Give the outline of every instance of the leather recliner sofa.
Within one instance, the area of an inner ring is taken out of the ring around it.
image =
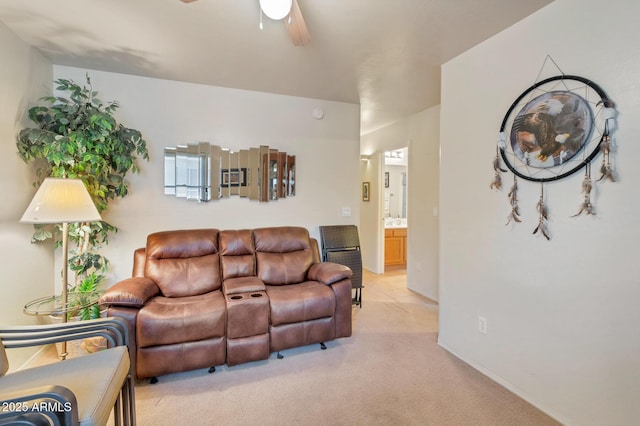
[[[130,331],[131,349],[137,379],[151,378],[153,382],[160,375],[210,367],[210,373],[219,365],[226,364],[230,366],[269,358],[270,353],[301,346],[324,342],[352,335],[351,270],[343,265],[320,261],[317,241],[303,227],[272,227],[249,230],[230,230],[202,229],[167,231],[150,234],[145,247],[135,250],[132,277],[119,282],[107,290],[100,299],[100,304],[108,306],[107,315],[126,319]]]

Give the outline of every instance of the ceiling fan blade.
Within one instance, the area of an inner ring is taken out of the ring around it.
[[[293,43],[296,46],[303,46],[310,42],[310,36],[300,9],[297,0],[293,0],[291,10],[289,16],[290,19],[285,19],[285,24]]]
[[[197,0],[180,0],[185,3],[190,3],[195,1]]]

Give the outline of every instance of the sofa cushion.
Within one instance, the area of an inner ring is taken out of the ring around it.
[[[269,298],[271,310],[271,325],[274,326],[311,320],[334,316],[336,304],[334,292],[330,287],[315,281],[308,281],[297,285],[275,286],[267,286],[266,292]]]
[[[300,283],[306,280],[309,267],[313,264],[313,251],[311,247],[308,231],[304,228],[298,227],[273,227],[253,230],[256,253],[257,275],[267,285],[283,285]]]
[[[225,299],[220,290],[200,295],[178,298],[156,297],[150,300],[138,313],[136,335],[139,347],[146,347],[201,340],[211,338],[224,336],[226,325],[226,310]]]
[[[167,231],[150,234],[147,239],[145,270],[145,276],[155,281],[164,296],[169,297],[179,297],[199,295],[219,289],[221,284],[218,249],[218,229],[195,229],[193,230]]]

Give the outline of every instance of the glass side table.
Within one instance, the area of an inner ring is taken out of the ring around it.
[[[25,305],[23,310],[27,315],[42,316],[49,316],[53,318],[60,318],[62,322],[66,322],[66,315],[76,316],[79,311],[97,304],[102,293],[98,291],[92,292],[69,292],[67,296],[67,303],[63,304],[62,295],[48,296],[32,300]],[[64,360],[68,356],[67,347],[67,342],[65,341],[60,343],[61,348],[59,352],[60,359]]]
[[[60,316],[74,312],[97,304],[102,292],[97,291],[93,292],[69,292],[67,298],[68,300],[66,305],[63,304],[62,295],[48,296],[33,300],[27,303],[24,307],[24,313],[36,316],[42,316],[47,315]]]

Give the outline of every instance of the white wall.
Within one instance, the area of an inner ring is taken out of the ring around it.
[[[35,245],[30,243],[33,226],[17,223],[35,192],[32,184],[34,175],[30,167],[18,157],[16,143],[16,137],[20,129],[28,125],[27,109],[40,97],[51,94],[51,84],[52,67],[50,62],[22,41],[4,25],[0,22],[0,51],[4,57],[0,69],[0,85],[2,92],[0,99],[0,192],[3,198],[0,208],[0,269],[2,273],[0,284],[0,324],[26,324],[36,322],[36,318],[23,314],[23,307],[28,301],[54,293],[53,245]],[[10,364],[13,369],[19,367],[35,350],[9,350]]]
[[[105,218],[120,229],[103,253],[111,260],[113,277],[110,282],[130,276],[133,249],[144,245],[148,234],[155,231],[188,228],[211,227],[222,229],[252,228],[264,226],[293,225],[306,227],[312,235],[318,237],[318,225],[358,224],[360,199],[359,172],[359,109],[357,105],[192,84],[88,70],[94,90],[99,90],[102,101],[117,100],[121,106],[116,115],[124,125],[140,130],[147,141],[151,159],[149,163],[141,162],[141,174],[130,176],[130,195],[112,204]],[[236,150],[268,145],[296,156],[297,178],[296,196],[268,203],[261,203],[236,196],[226,199],[201,204],[163,195],[163,147],[205,141]],[[87,70],[54,65],[54,78],[68,78],[83,84]],[[313,109],[318,107],[325,111],[324,119],[318,120],[312,116]],[[342,207],[351,207],[352,217],[342,217]]]
[[[440,107],[436,106],[409,117],[408,122],[408,131],[410,136],[408,174],[408,215],[407,258],[407,284],[408,288],[434,300],[439,301],[439,290],[438,269],[439,257],[438,250],[439,244],[438,227],[439,221],[438,210],[440,158],[439,147],[440,140],[439,135]]]
[[[384,159],[382,152],[377,152],[361,160],[360,169],[360,176],[361,184],[368,181],[370,185],[370,194],[369,201],[361,201],[360,218],[359,236],[361,247],[363,268],[379,274],[384,272],[384,262],[383,253],[381,249],[384,243],[383,222],[383,204],[384,188],[382,178],[383,175]]]
[[[635,425],[640,417],[640,330],[640,287],[637,276],[640,232],[637,222],[640,200],[638,194],[640,147],[637,140],[640,133],[640,48],[637,19],[640,14],[640,2],[633,0],[557,0],[544,9],[442,66],[440,210],[440,344],[563,422],[572,425]],[[614,100],[619,113],[614,162],[620,181],[599,183],[595,187],[597,216],[569,219],[579,208],[581,173],[545,186],[550,214],[551,242],[531,234],[538,221],[535,209],[540,186],[521,181],[519,197],[523,223],[513,227],[504,226],[510,209],[505,191],[493,192],[488,188],[494,174],[491,166],[499,125],[511,102],[534,82],[548,53],[566,74],[575,74],[592,79]],[[478,315],[488,318],[488,335],[478,333]]]

